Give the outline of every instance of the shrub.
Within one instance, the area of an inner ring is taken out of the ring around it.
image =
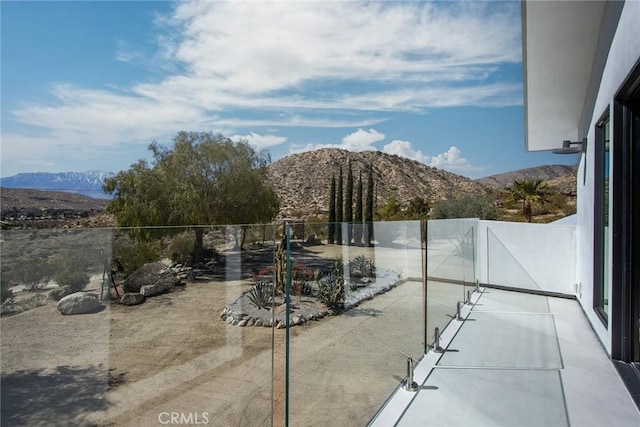
[[[499,212],[494,199],[491,195],[470,195],[459,197],[455,199],[438,201],[434,205],[430,215],[431,219],[466,218],[477,218],[487,220],[496,220],[499,216]]]
[[[349,262],[349,270],[351,277],[360,278],[366,277],[369,278],[375,278],[376,268],[372,260],[363,255],[357,256]]]
[[[274,288],[272,284],[268,282],[257,282],[247,294],[247,296],[252,305],[259,309],[268,309],[272,304]]]
[[[42,288],[48,283],[51,278],[53,271],[50,264],[43,258],[34,257],[22,260],[13,268],[13,278],[19,282],[24,284],[26,290],[33,290]]]
[[[68,287],[71,293],[79,292],[83,290],[89,282],[90,278],[89,274],[84,271],[80,271],[67,268],[62,268],[54,277],[54,279],[59,286],[60,287]]]
[[[194,246],[194,237],[187,233],[182,233],[171,238],[171,241],[169,246],[170,252],[170,256],[171,260],[175,263],[185,263],[189,262],[193,260]]]
[[[160,260],[162,257],[162,243],[158,240],[135,240],[126,235],[122,235],[114,239],[113,246],[112,262],[116,266],[118,271],[122,271],[126,277],[144,265],[148,263]]]

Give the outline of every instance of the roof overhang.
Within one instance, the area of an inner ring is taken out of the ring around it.
[[[561,147],[564,140],[579,141],[586,135],[602,73],[619,14],[612,13],[611,9],[621,10],[622,2],[612,7],[603,1],[522,1],[522,25],[526,151],[550,150]]]

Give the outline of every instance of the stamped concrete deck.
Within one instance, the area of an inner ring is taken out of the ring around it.
[[[640,414],[586,319],[577,301],[487,288],[472,295],[473,306],[465,306],[463,311],[464,321],[452,320],[441,336],[444,353],[428,352],[415,369],[415,380],[420,387],[416,393],[398,388],[370,425],[375,426],[590,426],[612,425],[621,426],[640,426]]]

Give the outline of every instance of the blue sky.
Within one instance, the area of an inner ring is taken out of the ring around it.
[[[1,2],[1,51],[2,177],[22,172],[52,172],[93,170],[120,171],[141,158],[149,158],[147,147],[154,140],[167,145],[179,130],[219,132],[235,139],[246,139],[258,149],[267,149],[275,160],[296,152],[330,146],[357,151],[374,149],[411,158],[429,165],[474,178],[541,164],[574,164],[578,158],[544,153],[525,153],[522,84],[520,2],[484,2],[288,2],[160,2],[144,1],[90,2]]]

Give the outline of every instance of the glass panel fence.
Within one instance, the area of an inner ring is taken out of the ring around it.
[[[537,290],[541,290],[541,288],[498,236],[491,228],[487,227],[487,281],[491,284],[522,289]]]
[[[421,225],[419,221],[373,223],[373,227],[360,229],[344,223],[315,232],[316,236],[334,237],[335,230],[340,229],[342,242],[331,244],[321,238],[313,244],[291,242],[283,260],[288,263],[290,281],[283,284],[289,297],[288,323],[283,330],[276,330],[276,341],[282,337],[286,355],[285,364],[288,370],[283,378],[288,425],[366,425],[406,376],[407,359],[419,360],[423,354],[424,342]],[[370,237],[371,244],[363,242]]]
[[[270,225],[246,226],[124,229],[3,230],[1,242],[2,317],[1,321],[2,425],[102,425],[137,426],[171,424],[198,424],[264,426],[272,423],[272,378],[274,297],[272,283],[277,228]]]
[[[426,309],[426,321],[427,339],[432,341],[436,326],[442,332],[451,319],[456,316],[458,302],[466,301],[468,294],[475,288],[476,276],[476,261],[477,219],[451,219],[449,220],[432,220],[427,222],[426,265],[427,288]]]

